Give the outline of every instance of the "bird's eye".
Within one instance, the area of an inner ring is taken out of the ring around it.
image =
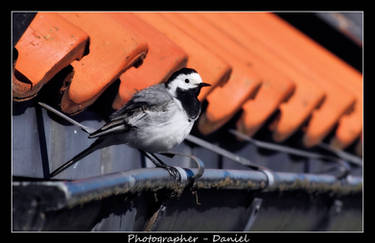
[[[185,79],[185,83],[189,83],[191,81],[189,79]]]

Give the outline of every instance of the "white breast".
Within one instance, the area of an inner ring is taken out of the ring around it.
[[[142,124],[142,129],[138,129],[137,134],[135,135],[130,143],[131,146],[150,152],[165,152],[169,150],[179,144],[182,143],[185,138],[190,132],[195,121],[190,121],[190,122],[179,101],[176,101],[174,105],[174,109],[170,109],[170,112],[163,113],[162,118],[160,114],[147,114],[150,118],[150,122],[147,122],[147,124]]]

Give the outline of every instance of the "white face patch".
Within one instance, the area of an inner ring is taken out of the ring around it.
[[[199,84],[203,82],[202,79],[198,73],[192,73],[190,74],[182,74],[178,75],[175,79],[168,84],[168,90],[174,97],[176,94],[177,87],[183,90],[186,90],[193,89],[199,86]]]

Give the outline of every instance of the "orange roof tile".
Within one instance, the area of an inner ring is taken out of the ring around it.
[[[187,66],[194,68],[202,77],[203,81],[212,84],[211,88],[202,89],[199,98],[202,101],[207,95],[211,91],[218,85],[223,85],[228,79],[232,70],[230,64],[213,53],[209,51],[199,43],[160,15],[156,13],[141,13],[137,12],[136,15],[157,29],[185,50],[189,57],[187,64]]]
[[[274,123],[272,128],[274,131],[274,139],[277,141],[282,141],[284,140],[294,133],[309,116],[315,107],[320,103],[324,96],[324,93],[320,87],[316,85],[310,77],[306,76],[298,70],[288,64],[275,52],[266,45],[263,39],[258,37],[256,32],[250,31],[251,30],[246,21],[246,15],[250,15],[253,13],[242,13],[228,14],[222,13],[218,14],[214,13],[210,13],[203,16],[220,25],[222,31],[227,33],[250,52],[257,56],[262,57],[263,60],[268,63],[272,63],[274,67],[292,79],[296,86],[294,93],[286,103],[282,103],[279,107],[280,112],[278,118]],[[243,130],[246,128],[240,126],[244,124],[239,123],[238,129]],[[255,127],[249,130],[250,133],[259,128]]]
[[[220,87],[215,89],[207,96],[208,106],[205,112],[200,119],[198,127],[203,134],[211,133],[226,123],[241,107],[243,103],[255,94],[261,83],[259,76],[252,67],[247,67],[243,62],[239,61],[232,51],[228,49],[228,44],[225,39],[222,38],[222,33],[216,31],[203,23],[198,14],[192,14],[184,15],[173,13],[163,13],[162,16],[175,25],[191,37],[196,40],[208,49],[223,59],[231,60],[232,67],[233,71],[227,83]],[[219,42],[215,41],[218,39],[222,40]],[[200,30],[204,28],[204,32]],[[196,25],[192,24],[193,21]]]
[[[210,43],[217,43],[217,51],[224,51],[223,56],[231,60],[239,60],[240,69],[251,69],[261,79],[262,84],[254,99],[248,99],[242,106],[244,111],[239,123],[242,132],[252,136],[262,125],[271,114],[275,112],[280,104],[291,94],[295,87],[294,82],[288,77],[274,67],[273,63],[268,62],[260,56],[254,54],[244,47],[236,37],[222,28],[222,21],[228,21],[224,14],[212,15],[210,19],[206,18],[206,14],[182,14],[189,22],[193,23],[195,28],[204,29],[204,31],[200,31],[199,36],[206,44],[209,48],[214,46]],[[209,105],[208,109],[221,111],[222,107]],[[233,115],[240,107],[234,106],[238,108],[231,113]],[[192,29],[186,23],[187,29]],[[220,38],[219,42],[215,41]],[[201,38],[205,35],[205,39]],[[241,87],[236,88],[241,90]]]
[[[303,35],[299,32],[294,30],[292,26],[283,23],[280,19],[269,14],[261,13],[241,15],[244,21],[249,27],[248,29],[255,33],[258,38],[263,40],[273,51],[285,59],[287,63],[302,71],[307,75],[314,77],[317,84],[325,91],[326,95],[324,102],[319,109],[314,111],[311,117],[305,133],[304,144],[309,147],[316,145],[330,132],[341,117],[354,103],[354,96],[340,86],[335,78],[326,74],[323,67],[317,64],[317,60],[313,61],[302,44],[298,42],[296,36]]]
[[[243,112],[237,123],[237,129],[248,135],[254,135],[271,115],[278,111],[278,115],[270,125],[274,140],[280,142],[288,138],[307,121],[303,141],[306,147],[310,147],[318,144],[338,125],[331,143],[335,148],[343,149],[356,142],[356,153],[362,152],[363,80],[362,74],[276,15],[269,13],[216,13],[180,13],[176,12],[152,13],[141,12],[125,13],[61,12],[63,13],[38,13],[16,45],[19,55],[14,65],[13,82],[13,96],[15,101],[22,101],[35,97],[42,86],[62,69],[70,64],[73,68],[73,72],[65,80],[68,85],[63,87],[64,94],[61,101],[61,108],[65,113],[76,114],[92,104],[112,82],[119,78],[121,81],[117,95],[111,107],[118,109],[128,101],[136,91],[157,83],[163,82],[175,71],[184,66],[195,68],[200,74],[204,81],[212,84],[212,88],[202,89],[199,99],[208,101],[208,106],[198,122],[198,128],[204,134],[209,134],[221,127],[242,108]],[[139,60],[143,60],[143,64],[132,68]]]
[[[296,64],[300,62],[299,67],[304,68],[306,72],[310,72],[316,76],[320,86],[325,90],[327,95],[325,100],[321,107],[313,113],[306,130],[304,140],[304,144],[309,147],[317,144],[333,129],[335,125],[346,112],[353,107],[356,99],[355,94],[350,90],[345,87],[347,83],[344,79],[343,75],[337,75],[346,69],[350,69],[349,65],[342,65],[336,68],[331,65],[333,57],[332,53],[322,51],[322,47],[292,26],[273,14],[254,14],[251,22],[253,27],[257,25],[256,29],[264,33],[269,37],[273,36],[279,48],[284,50],[284,55],[288,61]],[[357,136],[359,136],[361,123],[358,123]],[[284,33],[281,35],[274,35],[275,30]],[[336,70],[334,73],[332,70]]]
[[[127,29],[135,32],[147,40],[148,48],[149,50],[147,56],[142,65],[137,68],[133,67],[121,74],[120,78],[121,82],[119,88],[118,94],[113,103],[113,108],[118,109],[131,99],[135,92],[157,83],[164,82],[172,73],[185,66],[189,57],[184,50],[160,32],[133,14],[129,13],[118,13],[115,17],[126,25]]]
[[[16,101],[22,101],[30,99],[37,95],[38,91],[56,74],[75,60],[81,59],[84,54],[89,38],[87,34],[83,30],[67,21],[56,13],[37,13],[35,17],[15,46],[18,52],[18,57],[15,65],[15,69],[13,81],[13,99]]]
[[[71,13],[65,12],[60,14],[62,17],[81,28],[90,35],[90,53],[78,62],[72,63],[74,74],[69,87],[64,94],[61,103],[61,107],[64,112],[71,114],[75,114],[81,111],[94,102],[106,88],[118,78],[125,70],[129,68],[140,59],[144,58],[147,52],[147,42],[129,30],[121,23],[113,18],[114,14],[108,13]]]

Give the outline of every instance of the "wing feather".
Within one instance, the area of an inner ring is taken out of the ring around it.
[[[144,119],[149,111],[164,111],[168,104],[173,98],[166,90],[162,84],[158,84],[145,89],[135,94],[131,100],[121,108],[110,116],[110,120],[104,125],[96,131],[90,134],[88,138],[93,138],[102,136],[107,135],[113,133],[118,133],[125,132],[132,128],[136,127],[134,120],[135,121],[142,119]]]

